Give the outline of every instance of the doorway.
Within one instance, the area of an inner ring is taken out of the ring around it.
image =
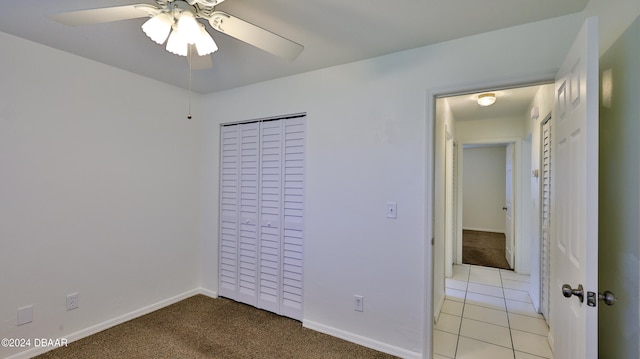
[[[513,215],[516,197],[513,192],[513,180],[515,160],[515,143],[501,143],[464,144],[462,149],[460,179],[462,189],[459,204],[462,208],[462,232],[460,244],[462,250],[455,263],[470,264],[488,267],[506,269],[513,269],[515,252],[514,248],[515,236]]]
[[[539,209],[539,182],[534,170],[539,168],[539,132],[541,128],[538,113],[550,113],[548,98],[553,97],[553,84],[538,84],[533,86],[492,90],[497,96],[497,104],[506,104],[512,101],[521,102],[502,113],[497,105],[493,110],[470,105],[458,109],[459,102],[473,103],[480,92],[440,96],[435,98],[434,219],[434,288],[433,292],[434,336],[434,349],[441,343],[455,342],[464,352],[471,344],[468,333],[472,325],[498,325],[497,331],[503,331],[505,336],[511,336],[510,345],[520,341],[524,335],[541,341],[539,347],[545,349],[548,327],[540,311],[539,294],[540,276]],[[465,217],[463,208],[465,147],[484,147],[502,146],[505,156],[503,181],[507,187],[507,145],[513,161],[510,168],[512,201],[508,201],[506,187],[503,202],[497,209],[505,220],[510,217],[513,223],[512,231],[503,227],[502,232],[511,232],[513,240],[510,244],[509,262],[514,271],[488,270],[482,267],[462,265],[462,238]],[[485,312],[508,318],[505,331],[504,323],[478,323],[478,318],[466,318],[467,309],[470,316]],[[467,298],[488,298],[494,304],[468,303]],[[531,326],[514,328],[508,326],[512,321],[517,327],[521,321],[529,322]],[[458,332],[455,340],[445,328],[457,328]],[[465,314],[456,318],[456,308],[466,307]],[[455,352],[436,353],[444,357],[455,358]],[[455,295],[462,295],[462,302],[455,302]],[[546,352],[529,352],[544,357]],[[509,208],[509,216],[503,210],[503,206]],[[449,154],[454,147],[456,156]],[[536,125],[539,130],[531,131]],[[466,335],[459,332],[467,331]]]

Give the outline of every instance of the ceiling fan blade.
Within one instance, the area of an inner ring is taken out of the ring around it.
[[[70,26],[76,26],[103,23],[137,18],[146,17],[158,11],[157,7],[147,4],[137,4],[135,5],[130,5],[110,7],[84,10],[51,14],[47,16],[60,23]]]
[[[303,46],[290,40],[243,20],[228,14],[221,11],[215,11],[208,20],[214,29],[275,55],[286,59],[293,60],[301,53],[304,48]]]
[[[195,45],[189,45],[189,55],[187,56],[187,60],[192,70],[201,70],[208,69],[213,67],[212,56],[210,55],[198,56],[197,49],[196,51]]]

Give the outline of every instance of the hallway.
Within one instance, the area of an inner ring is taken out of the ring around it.
[[[529,286],[529,276],[516,274],[512,271],[469,265],[454,265],[452,278],[446,278],[446,299],[434,331],[434,359],[452,358],[457,359],[515,359],[530,359],[553,358],[547,339],[548,327],[542,316],[535,312],[527,291]]]

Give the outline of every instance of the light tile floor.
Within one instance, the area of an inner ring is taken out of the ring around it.
[[[528,294],[529,276],[516,274],[512,271],[469,265],[454,265],[453,278],[446,278],[446,298],[434,331],[434,359],[450,358],[455,359],[530,359],[553,358],[547,339],[548,327],[543,317],[535,311]]]

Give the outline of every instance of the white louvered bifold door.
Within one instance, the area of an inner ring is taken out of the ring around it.
[[[232,298],[237,298],[238,272],[237,268],[239,225],[239,157],[239,126],[226,126],[221,128],[220,189],[220,229],[219,242],[219,295]]]
[[[260,262],[258,307],[280,314],[280,305],[282,298],[282,246],[281,242],[282,232],[282,148],[282,120],[263,122],[261,130],[261,161],[260,202],[261,222],[260,245]]]
[[[302,304],[304,216],[305,130],[304,117],[226,126],[222,127],[221,156],[220,289],[220,295],[295,319],[302,320]]]
[[[541,202],[542,200],[541,213],[542,220],[541,227],[542,241],[541,272],[541,312],[549,324],[550,302],[550,284],[551,282],[550,273],[551,226],[550,200],[551,180],[551,122],[549,119],[542,127],[542,179]]]
[[[252,123],[240,125],[240,207],[240,238],[238,251],[239,255],[239,278],[238,301],[256,306],[257,302],[258,228],[258,194],[259,138],[259,123]]]
[[[284,181],[283,186],[284,190],[283,251],[283,289],[282,314],[295,319],[302,319],[303,289],[303,254],[304,220],[305,158],[305,139],[306,127],[304,118],[288,119],[284,124]]]

